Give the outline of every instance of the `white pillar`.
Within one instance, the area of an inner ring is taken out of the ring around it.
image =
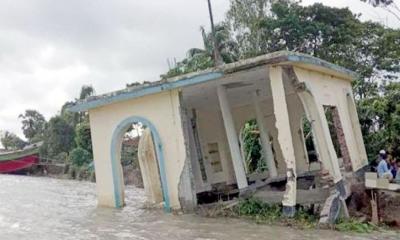
[[[277,175],[277,171],[274,159],[272,148],[270,143],[268,130],[265,126],[265,123],[264,116],[261,109],[259,101],[259,94],[258,89],[253,95],[253,102],[255,110],[256,116],[257,125],[258,125],[260,132],[260,138],[262,146],[262,149],[265,160],[268,167],[269,176],[272,177],[276,177]]]
[[[237,184],[239,189],[246,188],[248,185],[246,176],[239,145],[238,136],[236,132],[232,114],[230,106],[227,98],[226,89],[224,86],[218,86],[217,90],[218,92],[218,97],[223,119],[227,137],[234,169],[236,177]]]
[[[278,131],[278,140],[281,147],[284,160],[286,164],[287,181],[285,194],[282,203],[284,207],[289,207],[293,209],[290,215],[294,214],[293,210],[296,203],[297,180],[296,179],[296,166],[294,149],[290,125],[289,115],[287,106],[286,97],[283,80],[282,73],[282,68],[278,66],[269,68],[271,89],[273,99],[274,113],[276,121],[275,124]]]

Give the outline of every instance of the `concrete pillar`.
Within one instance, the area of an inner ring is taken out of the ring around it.
[[[226,92],[226,88],[223,86],[218,86],[217,90],[219,102],[221,110],[225,128],[229,146],[237,183],[239,189],[245,189],[248,185],[246,176],[239,145],[238,136],[236,132],[233,118],[227,96]]]
[[[319,159],[323,164],[324,168],[328,170],[336,183],[342,180],[342,177],[336,153],[334,149],[332,140],[330,134],[328,125],[324,111],[323,106],[317,103],[313,95],[308,91],[302,91],[298,93],[298,94],[303,104],[308,118],[311,123],[312,130],[315,141],[314,142],[318,155]]]
[[[328,124],[323,106],[315,97],[314,94],[307,81],[309,75],[301,69],[295,68],[286,68],[286,74],[295,86],[298,95],[302,103],[308,119],[311,124],[313,137],[316,150],[318,154],[318,158],[323,164],[324,168],[328,170],[330,174],[334,179],[334,183],[342,182],[342,178],[337,157],[330,134]]]
[[[262,149],[265,160],[268,167],[269,176],[272,177],[276,177],[277,175],[277,171],[274,159],[272,148],[270,142],[268,130],[265,126],[265,121],[264,116],[261,109],[259,101],[259,94],[258,89],[253,95],[253,102],[255,110],[256,115],[256,119],[260,132],[260,138],[262,146]]]
[[[364,143],[358,116],[357,113],[356,104],[355,104],[353,95],[350,92],[346,94],[346,99],[347,101],[349,114],[351,122],[354,135],[356,140],[358,153],[361,159],[360,158],[359,165],[357,166],[353,166],[354,171],[359,169],[359,168],[368,164],[368,160],[366,151]]]
[[[156,153],[154,147],[154,143],[152,138],[152,134],[150,129],[146,128],[143,132],[139,142],[138,149],[138,158],[142,176],[145,193],[147,200],[151,203],[159,203],[163,202],[163,196],[161,188],[160,176],[159,173]]]
[[[278,67],[270,67],[269,69],[271,89],[273,100],[274,115],[276,120],[275,124],[278,131],[278,140],[281,147],[284,160],[286,164],[286,168],[287,180],[286,189],[282,203],[284,208],[283,210],[285,215],[293,217],[295,212],[297,186],[296,173],[296,166],[294,149],[292,136],[291,132],[289,115],[288,111],[281,67],[277,66]]]

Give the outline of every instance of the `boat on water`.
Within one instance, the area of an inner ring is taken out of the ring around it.
[[[40,144],[36,144],[28,146],[22,150],[0,153],[0,173],[12,173],[31,168],[34,165],[39,163],[39,150]]]

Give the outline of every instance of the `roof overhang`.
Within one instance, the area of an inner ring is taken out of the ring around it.
[[[75,112],[85,111],[118,102],[136,98],[165,91],[206,82],[218,79],[230,74],[241,71],[246,70],[263,65],[291,65],[311,70],[325,73],[340,78],[351,81],[356,77],[355,73],[349,70],[339,66],[309,55],[285,51],[281,51],[273,53],[224,65],[198,72],[187,74],[173,78],[166,79],[150,83],[142,84],[138,86],[127,88],[126,89],[98,96],[93,96],[69,106],[68,110]]]

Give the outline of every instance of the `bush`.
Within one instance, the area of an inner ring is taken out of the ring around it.
[[[339,220],[339,222],[335,226],[338,231],[349,232],[366,233],[370,233],[374,231],[374,230],[378,230],[377,226],[367,223],[360,222],[354,219],[349,219],[347,220]]]
[[[75,141],[77,146],[86,150],[90,153],[92,154],[92,146],[91,133],[90,126],[89,122],[85,121],[77,125],[75,131]]]
[[[298,208],[294,217],[295,218],[289,218],[285,217],[282,213],[282,205],[278,204],[269,204],[254,198],[250,198],[239,202],[239,204],[235,206],[234,212],[238,216],[244,216],[254,220],[258,223],[272,223],[285,225],[290,226],[294,226],[305,229],[314,228],[317,223],[317,217],[302,207]]]
[[[88,164],[92,161],[91,154],[91,153],[86,150],[82,148],[79,147],[74,149],[70,152],[70,160],[73,165],[78,166],[82,166]]]

